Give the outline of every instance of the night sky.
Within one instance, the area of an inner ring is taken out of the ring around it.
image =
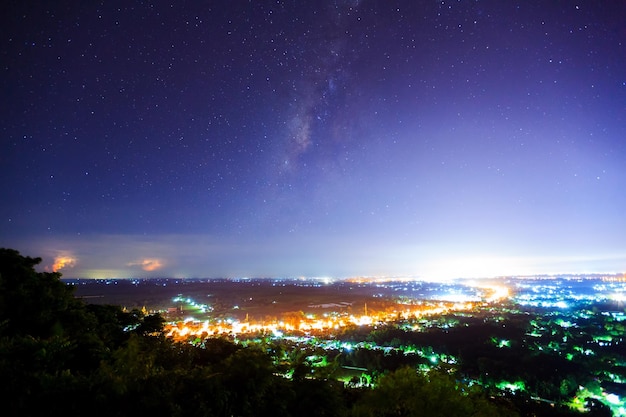
[[[42,268],[60,271],[64,277],[241,277],[407,275],[430,278],[550,273],[626,271],[626,1],[508,1],[504,0],[422,1],[344,1],[102,2],[6,2],[0,7],[1,56],[0,246],[43,258]]]

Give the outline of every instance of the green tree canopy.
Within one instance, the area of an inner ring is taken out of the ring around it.
[[[462,417],[516,416],[512,410],[503,410],[507,413],[501,414],[502,410],[489,402],[480,391],[455,380],[451,375],[441,371],[432,371],[426,374],[419,372],[409,367],[403,367],[381,377],[378,381],[376,388],[368,392],[355,407],[355,416],[364,417],[427,417],[450,417],[457,416]]]

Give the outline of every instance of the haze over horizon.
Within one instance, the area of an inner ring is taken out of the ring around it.
[[[442,1],[228,2],[221,5],[119,2],[100,4],[9,4],[0,18],[2,69],[0,184],[0,246],[43,258],[43,268],[60,271],[64,278],[162,277],[415,276],[426,278],[462,278],[544,274],[626,272],[626,9],[624,1]]]

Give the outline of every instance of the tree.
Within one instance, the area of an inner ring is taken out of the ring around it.
[[[377,386],[366,394],[354,407],[354,415],[361,417],[387,416],[408,417],[427,416],[431,417],[444,416],[448,417],[455,416],[510,416],[516,414],[511,410],[504,410],[491,403],[477,390],[456,381],[451,375],[438,371],[432,371],[427,374],[417,372],[409,367],[402,367],[395,371],[382,376],[378,381]]]
[[[160,334],[163,323],[161,316],[139,317],[112,306],[88,306],[73,296],[73,287],[62,283],[60,273],[38,272],[34,269],[42,259],[23,256],[16,250],[1,248],[0,253],[0,373],[4,381],[10,381],[0,392],[4,416],[47,414],[81,415],[115,409],[107,394],[118,392],[121,405],[130,399],[125,395],[134,382],[147,380],[157,374],[161,368],[155,366],[156,355],[167,349],[152,341],[166,341],[163,337],[156,338],[150,335]]]
[[[75,322],[77,311],[83,308],[83,304],[73,296],[73,287],[68,286],[60,281],[61,273],[36,272],[35,267],[41,262],[41,258],[23,257],[17,250],[0,248],[0,334],[11,336],[18,335],[27,335],[46,338],[55,335],[62,335],[69,330],[76,330],[77,326]],[[78,314],[80,320],[82,314]]]

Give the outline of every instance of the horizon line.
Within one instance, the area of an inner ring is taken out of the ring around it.
[[[626,280],[626,272],[568,272],[566,273],[548,273],[526,274],[517,274],[479,277],[464,276],[445,278],[430,278],[426,277],[401,275],[395,276],[347,276],[343,277],[321,276],[239,276],[227,277],[223,276],[207,277],[184,277],[164,276],[142,277],[123,276],[111,277],[59,277],[63,281],[79,280],[90,281],[121,280],[139,280],[143,281],[150,280],[222,280],[226,281],[241,280],[276,280],[309,281],[432,281],[439,282],[459,280],[492,279],[509,279],[548,278],[564,278],[573,277],[582,278],[591,277],[595,278],[604,277],[622,277]]]

